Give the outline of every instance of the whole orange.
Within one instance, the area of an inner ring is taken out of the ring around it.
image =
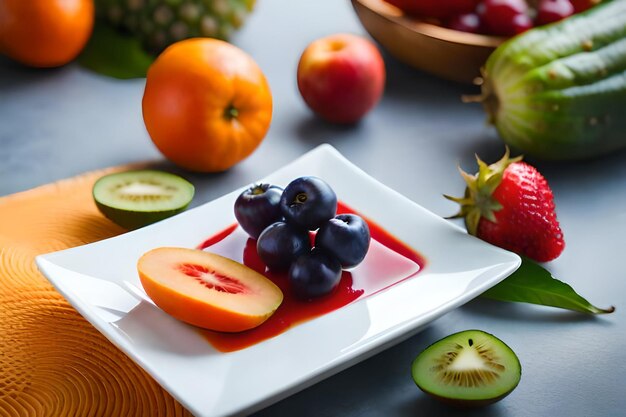
[[[0,51],[13,59],[26,65],[37,67],[54,67],[63,65],[71,61],[80,53],[90,37],[94,22],[94,5],[93,0],[0,0]]]
[[[240,49],[226,42],[208,38],[196,38],[177,42],[166,49],[149,68],[143,99],[143,115],[145,124],[151,139],[164,156],[177,165],[190,170],[202,172],[216,172],[226,170],[251,154],[262,141],[270,125],[272,114],[272,96],[264,74],[252,58]]]

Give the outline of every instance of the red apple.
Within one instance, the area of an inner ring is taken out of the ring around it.
[[[349,34],[336,34],[312,42],[304,51],[299,62],[297,76],[299,90],[305,102],[317,114],[330,122],[347,124],[356,122],[377,104],[384,90],[385,76],[385,66],[380,53],[372,42],[362,37]]]

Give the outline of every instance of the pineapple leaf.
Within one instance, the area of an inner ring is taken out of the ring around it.
[[[121,79],[139,78],[145,77],[148,69],[155,57],[144,51],[139,40],[133,37],[119,33],[105,22],[97,20],[91,38],[78,59],[79,64],[90,70],[103,75]]]

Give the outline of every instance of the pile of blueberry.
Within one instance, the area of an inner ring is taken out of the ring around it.
[[[257,239],[257,251],[261,259],[271,271],[287,271],[293,292],[300,298],[308,299],[322,296],[331,292],[339,283],[343,269],[355,267],[363,260],[369,247],[370,239],[369,227],[362,218],[354,214],[344,214],[336,215],[337,205],[337,196],[328,184],[319,178],[310,176],[295,179],[284,190],[277,186],[266,184],[254,185],[244,191],[237,199],[234,206],[236,218],[241,226],[252,238]],[[317,230],[313,246],[308,232]]]

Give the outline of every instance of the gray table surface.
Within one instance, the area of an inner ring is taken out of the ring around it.
[[[622,262],[626,224],[626,152],[621,152],[599,159],[576,163],[553,163],[531,160],[551,183],[567,245],[562,257],[549,264],[549,269],[596,305],[618,307],[614,315],[591,317],[550,308],[477,299],[433,322],[426,330],[377,355],[259,412],[257,416],[406,416],[429,415],[454,416],[626,416],[626,349],[626,279]],[[196,206],[264,176],[321,143],[328,142],[371,175],[440,216],[454,213],[455,206],[441,197],[442,193],[461,194],[464,187],[455,166],[473,170],[475,153],[492,162],[504,149],[494,130],[486,125],[481,106],[462,104],[459,95],[474,92],[473,87],[446,82],[411,69],[385,55],[388,79],[383,100],[361,123],[352,127],[336,127],[313,117],[297,92],[295,73],[300,53],[311,40],[337,32],[365,34],[347,0],[292,1],[282,0],[260,0],[255,13],[232,41],[254,57],[268,77],[274,95],[274,120],[265,141],[252,156],[226,173],[210,175],[182,173],[197,186]],[[140,104],[145,80],[122,81],[99,76],[72,65],[53,70],[31,70],[0,58],[0,195],[5,195],[98,168],[146,160],[157,161],[157,166],[176,172],[182,172],[162,159],[150,141],[143,125]],[[479,410],[457,410],[431,400],[416,388],[409,374],[412,359],[429,344],[453,332],[476,327],[499,336],[517,352],[524,370],[520,386],[502,402]]]

